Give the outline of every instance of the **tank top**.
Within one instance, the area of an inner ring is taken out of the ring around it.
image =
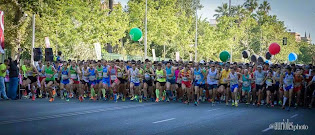
[[[271,86],[272,86],[273,82],[272,78],[271,77],[267,77],[266,82],[265,82],[268,87]]]
[[[157,81],[160,82],[166,82],[166,78],[164,76],[163,78],[164,74],[164,73],[162,69],[160,70],[156,69]]]
[[[153,78],[149,75],[152,74],[150,69],[145,68],[144,73],[144,79],[147,80],[151,80]]]
[[[175,73],[174,76],[170,77],[169,77],[172,73],[172,65],[169,69],[167,66],[165,67],[166,71],[167,79],[170,80],[176,79],[175,78]]]
[[[84,66],[82,69],[82,78],[85,82],[89,82],[89,78],[87,74],[86,76],[86,72],[90,72],[89,71],[88,67],[85,71]]]
[[[230,73],[229,75],[230,79],[230,86],[237,84],[238,84],[238,76],[235,72],[234,74]]]
[[[124,75],[124,69],[122,69],[118,68],[117,71],[117,77],[120,78],[124,78],[123,73]]]
[[[78,78],[76,70],[71,66],[70,69],[70,78],[76,81],[78,80]]]
[[[110,75],[110,79],[113,81],[117,79],[117,69],[118,68],[114,67],[115,68],[109,67]]]
[[[252,88],[251,87],[251,81],[248,79],[246,78],[249,78],[249,74],[245,77],[244,73],[242,76],[242,80],[243,82],[242,87],[244,90]]]
[[[139,74],[139,70],[136,68],[135,70],[132,68],[129,69],[130,73],[130,81],[134,83],[140,83],[140,80],[138,76]]]
[[[214,78],[217,76],[217,69],[216,69],[213,71],[210,69],[207,76],[207,83],[211,85],[219,83],[217,82],[219,81]]]
[[[263,83],[264,78],[265,76],[265,72],[264,71],[258,72],[260,71],[255,71],[254,73],[255,79],[255,83],[259,85],[262,83]]]
[[[181,81],[180,77],[179,79],[179,74],[180,70],[178,69],[176,69],[175,72],[175,81],[178,83],[182,82]]]
[[[295,75],[294,78],[294,82],[297,87],[301,86],[303,78],[302,80],[302,77],[299,75]]]
[[[69,79],[68,76],[68,69],[62,68],[61,73],[61,79],[64,81]],[[68,79],[65,79],[66,78]]]
[[[202,72],[200,68],[198,70],[194,69],[194,71],[195,81],[199,84],[204,84],[204,82],[205,82],[203,78],[204,78],[203,74],[200,72]]]
[[[53,75],[54,73],[52,69],[52,66],[48,66],[50,67],[45,67],[46,81],[54,81],[54,79],[55,79]]]
[[[107,75],[107,67],[99,66],[101,67],[97,66],[96,68],[96,72],[98,76],[97,79],[98,80],[102,79],[103,77],[108,78]]]
[[[89,75],[88,77],[89,81],[95,81],[96,79],[96,71],[93,67],[92,69],[88,69]]]
[[[290,74],[286,73],[285,72],[284,84],[288,86],[293,85],[293,79],[294,81],[293,73]]]
[[[190,81],[190,70],[187,70],[185,73],[184,69],[182,70],[181,71],[181,77],[183,82],[187,82]]]

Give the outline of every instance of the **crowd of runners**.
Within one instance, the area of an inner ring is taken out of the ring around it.
[[[66,101],[73,100],[79,100],[82,102],[87,99],[94,100],[107,100],[117,102],[129,100],[139,102],[182,102],[186,104],[192,103],[197,106],[201,102],[208,102],[213,105],[222,102],[227,105],[238,106],[240,102],[248,105],[259,106],[265,105],[269,107],[280,106],[284,109],[290,110],[290,107],[307,106],[311,108],[315,97],[315,70],[313,65],[294,65],[278,64],[270,65],[266,63],[255,64],[253,63],[236,63],[206,62],[202,61],[200,62],[164,61],[160,62],[147,60],[143,62],[139,61],[127,61],[116,60],[112,61],[100,60],[75,61],[39,62],[34,66],[26,59],[20,68],[21,80],[21,87],[26,89],[23,93],[23,98],[29,98],[34,101],[37,98],[48,98],[50,102],[54,102],[54,98],[60,98]]]

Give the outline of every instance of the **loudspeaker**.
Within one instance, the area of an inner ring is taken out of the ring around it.
[[[34,61],[41,61],[42,59],[42,52],[41,48],[33,48],[34,57],[33,58]]]
[[[45,61],[53,61],[53,59],[54,57],[52,48],[45,48]]]

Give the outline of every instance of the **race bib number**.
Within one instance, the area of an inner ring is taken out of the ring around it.
[[[77,79],[77,75],[75,74],[71,74],[71,79]]]
[[[150,80],[151,78],[149,74],[145,74],[145,78],[146,80]]]
[[[256,83],[261,83],[263,80],[263,78],[257,78],[256,81]]]
[[[112,75],[110,76],[112,81],[116,80],[117,79],[116,75]]]
[[[196,75],[196,80],[201,80],[201,76],[200,75]]]
[[[123,74],[120,72],[119,73],[118,71],[117,76],[121,78],[123,77]]]
[[[251,84],[247,81],[244,81],[243,84],[244,87],[249,87],[250,85]]]
[[[188,81],[188,78],[187,77],[183,77],[183,81]]]
[[[62,79],[64,80],[68,79],[68,75],[62,75]]]
[[[107,72],[104,72],[103,75],[104,78],[107,78],[108,77]],[[99,73],[99,76],[102,76],[102,73]]]
[[[97,78],[94,76],[89,76],[89,80],[92,81],[93,81]]]
[[[47,74],[46,76],[47,78],[51,78],[53,76],[51,74]]]
[[[181,83],[181,79],[178,78],[177,81],[177,83]]]
[[[272,82],[269,78],[266,82],[266,83],[268,86],[272,86]]]

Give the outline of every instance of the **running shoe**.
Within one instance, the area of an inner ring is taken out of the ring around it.
[[[122,97],[122,101],[125,102],[126,98],[125,100],[125,97]]]
[[[212,99],[208,99],[208,102],[211,103],[212,101]]]
[[[139,101],[139,103],[142,103],[142,98],[140,98]]]
[[[283,111],[285,108],[285,106],[282,106]]]
[[[194,103],[195,106],[198,106],[198,102],[196,100]]]
[[[277,105],[277,101],[274,101],[274,105]]]
[[[133,101],[135,98],[133,95],[130,100],[131,101]]]
[[[84,94],[83,97],[86,98],[87,96],[87,94]]]
[[[163,96],[162,99],[162,101],[165,101],[165,96]]]
[[[173,101],[176,101],[176,97],[173,97]]]
[[[298,106],[297,102],[296,104],[295,102],[295,108],[299,107]]]
[[[53,102],[54,100],[54,98],[50,98],[49,102]]]
[[[190,102],[186,101],[183,103],[188,105],[189,103]]]
[[[170,102],[170,99],[168,98],[167,97],[166,102]]]
[[[247,102],[246,105],[247,105],[251,104]]]
[[[118,97],[117,99],[117,94],[114,94],[114,102],[118,102],[117,101]]]
[[[42,94],[39,94],[38,97],[41,98],[42,98]]]
[[[309,107],[310,110],[312,107],[311,103],[308,107]]]
[[[136,94],[135,99],[137,102],[139,99],[139,98]]]
[[[215,106],[214,102],[212,102],[212,106]]]
[[[258,108],[260,105],[259,101],[257,104]]]
[[[238,107],[238,102],[235,102],[235,107]]]
[[[254,106],[255,106],[255,103],[251,104]]]
[[[271,103],[271,107],[274,107],[273,103],[272,105]]]
[[[282,101],[279,101],[278,104],[281,105],[282,105]]]
[[[236,103],[232,102],[232,106],[236,105],[234,104]]]
[[[156,98],[155,102],[159,102],[159,98]]]
[[[35,101],[35,95],[32,95],[32,101]]]
[[[83,101],[83,97],[81,95],[79,98],[80,103],[81,102]]]
[[[56,91],[57,90],[53,89],[52,94],[53,97],[57,96],[56,95]]]
[[[228,106],[228,102],[226,102],[226,106]]]
[[[290,111],[290,107],[286,107],[288,108],[285,110]]]

